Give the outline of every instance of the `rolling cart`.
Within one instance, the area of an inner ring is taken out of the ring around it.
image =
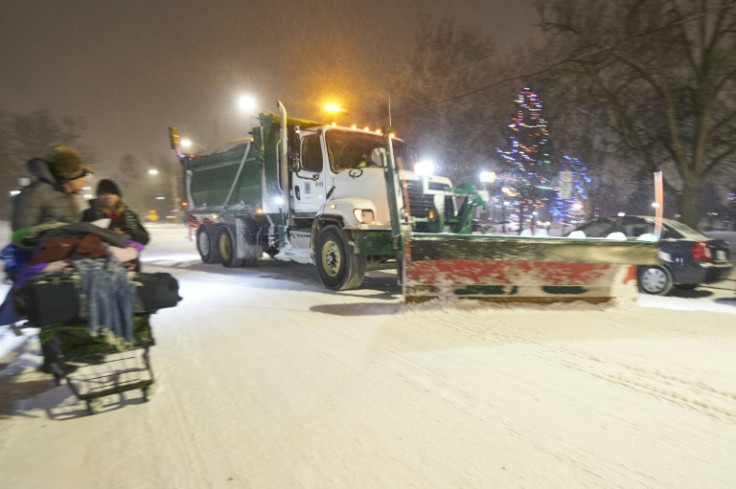
[[[80,273],[70,267],[59,271],[43,273],[25,283],[15,294],[15,299],[24,311],[29,324],[39,328],[39,337],[46,364],[59,386],[64,380],[75,396],[86,404],[91,415],[101,405],[101,398],[129,391],[140,390],[143,399],[147,401],[154,379],[149,350],[155,343],[149,316],[162,308],[175,307],[180,300],[177,280],[168,273],[136,273],[125,276],[125,283],[134,286],[134,302],[117,303],[113,301],[114,307],[133,307],[132,323],[125,322],[125,334],[117,334],[109,327],[90,327],[87,315],[94,301],[82,291]]]
[[[136,314],[134,318],[134,335],[133,342],[127,344],[114,336],[103,333],[92,334],[88,332],[86,324],[50,326],[41,328],[39,335],[42,347],[45,351],[49,367],[58,386],[65,381],[72,392],[78,399],[85,402],[89,413],[94,414],[100,406],[103,397],[130,391],[140,390],[144,401],[148,400],[149,393],[154,383],[154,376],[150,359],[150,349],[155,343],[149,319],[149,314]]]

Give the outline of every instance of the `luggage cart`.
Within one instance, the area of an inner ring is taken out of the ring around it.
[[[80,285],[81,279],[78,271],[68,267],[57,271],[42,273],[24,283],[13,295],[14,302],[19,305],[30,325],[40,328],[39,337],[45,360],[58,385],[65,381],[75,396],[86,403],[89,413],[93,414],[100,405],[103,397],[140,389],[143,399],[147,401],[154,379],[150,358],[150,349],[155,343],[149,317],[160,309],[176,306],[180,300],[177,280],[168,273],[136,273],[127,275],[128,283],[135,285],[136,296],[133,313],[132,334],[125,340],[104,327],[90,329],[88,322],[89,302]]]
[[[39,334],[42,347],[47,353],[52,373],[58,386],[65,381],[72,392],[78,399],[85,402],[89,414],[94,414],[101,405],[103,397],[140,389],[143,401],[147,401],[151,389],[154,383],[154,377],[150,359],[150,348],[155,344],[148,314],[135,314],[134,319],[134,337],[132,343],[124,344],[120,339],[103,333],[94,334],[88,333],[86,324],[63,325],[42,327]]]

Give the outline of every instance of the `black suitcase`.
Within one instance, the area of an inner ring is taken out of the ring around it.
[[[87,306],[80,299],[81,293],[79,273],[70,267],[59,271],[40,274],[27,282],[15,293],[16,306],[21,314],[26,316],[30,324],[40,327],[85,323],[86,313],[80,309]],[[168,273],[136,273],[130,280],[136,287],[137,296],[134,313],[151,313],[163,308],[175,307],[182,298],[178,295],[178,281]]]
[[[80,323],[84,322],[80,308],[79,275],[71,269],[66,269],[59,271],[40,274],[27,282],[14,293],[16,308],[21,316],[25,315],[31,325],[41,327]]]

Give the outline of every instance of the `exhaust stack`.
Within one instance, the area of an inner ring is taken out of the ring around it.
[[[288,142],[287,112],[283,103],[279,99],[277,101],[279,112],[281,118],[280,141],[279,150],[280,176],[279,183],[283,201],[283,212],[287,215],[290,211],[289,178]]]

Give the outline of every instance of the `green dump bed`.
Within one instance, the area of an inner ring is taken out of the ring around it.
[[[190,212],[202,211],[209,212],[221,211],[225,209],[244,209],[253,210],[260,209],[267,213],[278,213],[283,194],[280,184],[278,161],[278,144],[280,137],[280,117],[274,114],[260,114],[260,126],[253,128],[249,140],[233,144],[226,148],[213,153],[201,155],[183,155],[180,160],[185,172],[185,180],[190,208]],[[288,117],[287,121],[291,131],[296,124],[304,128],[321,124],[321,123]]]
[[[262,166],[253,142],[248,141],[234,145],[229,148],[215,153],[204,155],[186,155],[181,159],[186,175],[187,188],[191,210],[219,211],[226,207],[255,207],[260,204],[262,197]]]

